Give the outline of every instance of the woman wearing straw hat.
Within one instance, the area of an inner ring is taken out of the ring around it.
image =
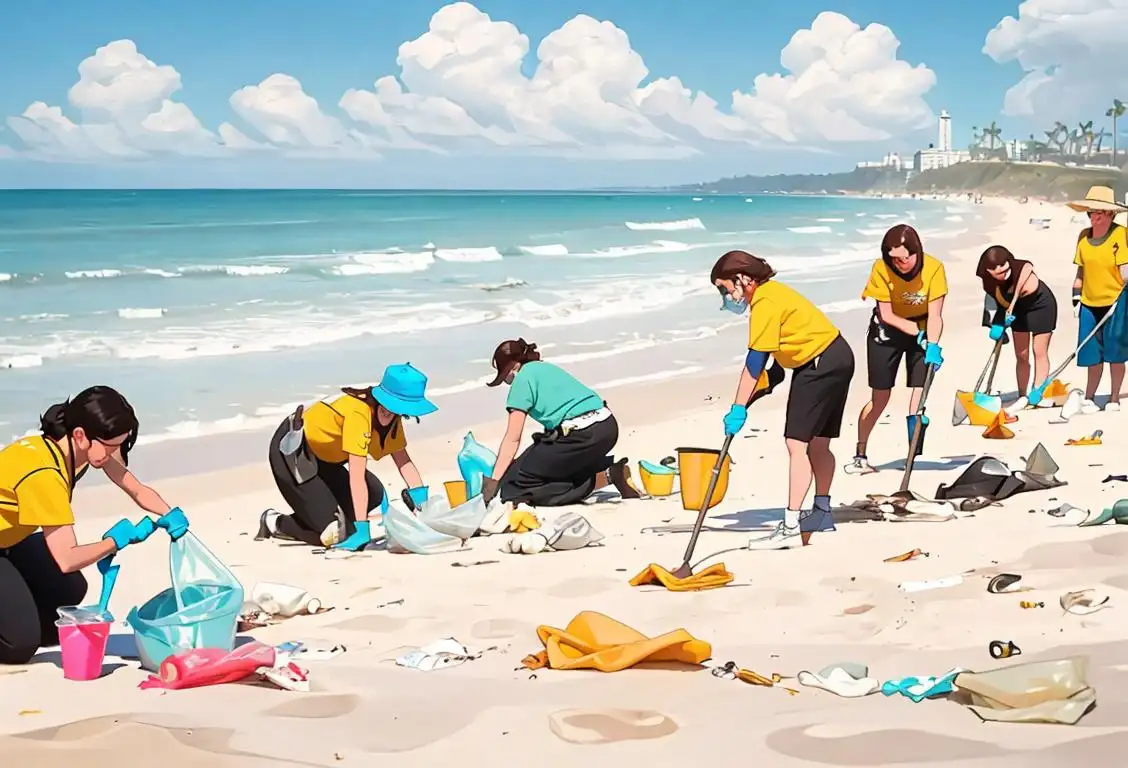
[[[423,487],[421,475],[408,454],[403,418],[417,418],[436,412],[437,407],[425,397],[427,377],[409,363],[389,366],[378,385],[362,388],[344,387],[340,396],[320,401],[284,420],[270,441],[269,462],[278,490],[293,512],[287,515],[269,509],[260,516],[259,540],[276,536],[354,551],[362,549],[372,540],[368,513],[387,504],[385,487],[367,467],[367,460],[391,456],[408,490]],[[343,542],[340,522],[343,518],[345,538]]]
[[[1110,365],[1111,395],[1105,410],[1120,411],[1120,393],[1125,374],[1125,363],[1128,359],[1128,312],[1123,290],[1128,272],[1128,241],[1124,228],[1114,222],[1114,217],[1128,208],[1116,202],[1113,190],[1106,186],[1092,186],[1084,199],[1068,203],[1070,209],[1088,214],[1090,226],[1082,231],[1078,238],[1074,258],[1077,270],[1073,286],[1072,300],[1075,315],[1078,319],[1078,342],[1083,341],[1108,314],[1113,313],[1090,341],[1080,346],[1077,355],[1077,365],[1088,369],[1082,413],[1095,413],[1100,409],[1093,401],[1102,377],[1104,364]]]
[[[864,474],[876,471],[867,458],[868,439],[889,402],[903,358],[906,383],[911,391],[907,420],[909,443],[916,428],[916,413],[925,383],[927,366],[938,370],[944,361],[939,343],[944,327],[942,312],[948,289],[944,264],[924,251],[920,236],[914,228],[905,224],[898,224],[888,230],[881,243],[881,258],[875,261],[861,298],[873,298],[876,303],[867,334],[867,367],[871,398],[859,414],[857,443],[854,460],[844,470],[849,474]]]
[[[483,498],[487,503],[500,494],[502,502],[523,503],[535,507],[553,507],[579,503],[593,492],[612,485],[623,499],[636,499],[641,496],[632,483],[626,457],[615,461],[611,455],[620,434],[617,420],[600,396],[562,368],[542,360],[536,346],[520,338],[501,342],[494,351],[492,362],[497,374],[487,386],[494,387],[506,382],[510,388],[506,400],[507,424],[490,477],[483,479]],[[545,429],[533,437],[533,443],[518,456],[518,451],[525,423],[529,416]]]
[[[732,406],[723,421],[726,436],[736,435],[746,423],[748,407],[760,387],[771,383],[763,380],[769,357],[792,373],[783,434],[790,461],[788,503],[783,519],[769,535],[749,541],[748,549],[785,549],[808,544],[812,532],[834,530],[830,494],[836,466],[830,443],[839,436],[855,362],[850,345],[821,310],[792,288],[773,279],[777,275],[766,261],[739,249],[725,254],[712,267],[710,280],[723,297],[723,309],[749,316],[748,350]],[[801,511],[813,480],[815,493],[810,511]]]

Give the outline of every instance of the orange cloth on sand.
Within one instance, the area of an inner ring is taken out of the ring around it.
[[[735,577],[726,569],[723,563],[716,563],[701,571],[684,578],[678,578],[669,571],[655,564],[651,564],[641,572],[630,580],[630,586],[659,585],[676,592],[697,591],[721,587],[731,583]]]
[[[584,611],[571,620],[564,630],[542,625],[536,631],[546,650],[525,657],[521,662],[528,670],[546,668],[560,670],[592,669],[603,672],[621,671],[643,662],[673,662],[698,666],[712,656],[711,644],[695,638],[682,628],[653,638],[648,638],[632,628],[598,612]]]
[[[994,439],[1010,439],[1015,437],[1015,433],[1006,426],[1008,422],[1008,418],[1005,410],[1000,410],[996,415],[994,419],[982,434],[983,438]]]

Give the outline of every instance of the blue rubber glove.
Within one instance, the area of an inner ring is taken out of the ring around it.
[[[1005,326],[1001,325],[991,325],[989,333],[990,340],[997,342],[1003,339],[1005,334]]]
[[[744,427],[747,417],[747,407],[733,403],[728,413],[723,419],[724,433],[727,436],[734,436]]]
[[[135,523],[123,518],[116,523],[103,535],[103,539],[109,538],[114,542],[117,552],[129,545],[142,542],[154,533],[156,529],[156,523],[149,517],[145,517]]]
[[[925,348],[925,354],[924,361],[926,365],[932,366],[937,370],[942,366],[943,362],[942,350],[939,344],[929,342]]]
[[[1015,316],[1011,314],[1004,315],[1004,327],[1010,328],[1013,323],[1015,319]]]
[[[189,529],[189,522],[183,511],[179,507],[175,507],[167,513],[156,520],[156,525],[165,530],[169,535],[172,541],[175,541],[182,537]]]
[[[370,521],[356,521],[354,533],[343,541],[333,546],[333,549],[337,549],[349,551],[358,551],[364,548],[367,544],[371,542],[371,534]]]

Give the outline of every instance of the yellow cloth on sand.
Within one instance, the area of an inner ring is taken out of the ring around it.
[[[525,533],[540,528],[540,522],[532,512],[520,508],[512,510],[508,518],[508,526],[510,531],[514,533]]]
[[[537,633],[546,650],[525,657],[521,664],[529,669],[549,668],[559,670],[592,669],[603,672],[620,671],[644,662],[672,662],[698,666],[711,657],[712,649],[710,644],[695,638],[682,628],[651,638],[601,613],[586,610],[577,615],[563,630],[543,625],[538,627]]]
[[[676,592],[697,591],[721,587],[731,583],[735,577],[726,569],[723,563],[716,563],[701,571],[684,578],[678,578],[669,571],[656,564],[651,564],[630,580],[630,586],[659,585]]]

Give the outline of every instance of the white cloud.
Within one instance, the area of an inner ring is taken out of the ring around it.
[[[747,91],[734,91],[725,107],[708,94],[688,88],[677,76],[650,80],[650,72],[625,31],[610,22],[579,14],[546,36],[533,51],[529,38],[510,22],[494,20],[469,2],[455,2],[436,11],[425,33],[399,46],[397,76],[380,76],[370,89],[350,89],[328,110],[294,76],[280,72],[233,92],[228,102],[239,121],[221,123],[214,132],[204,127],[186,105],[171,99],[182,87],[177,69],[148,60],[129,39],[109,43],[79,64],[79,81],[69,90],[69,103],[82,118],[74,121],[60,108],[37,101],[8,123],[34,156],[63,159],[142,158],[162,153],[215,154],[272,149],[299,156],[375,156],[388,149],[420,149],[438,152],[513,152],[583,158],[686,157],[717,144],[823,146],[836,142],[881,140],[931,124],[931,112],[921,97],[936,83],[932,71],[897,59],[899,41],[888,27],[876,23],[862,28],[840,13],[820,13],[809,29],[798,30],[781,53],[782,73],[756,75]]]
[[[999,63],[1017,62],[1025,73],[1022,80],[1008,90],[1004,100],[1004,113],[1017,116],[1041,115],[1047,119],[1084,119],[1102,116],[1114,97],[1122,97],[1128,90],[1128,71],[1124,67],[1125,30],[1128,26],[1128,0],[1026,0],[1018,6],[1018,15],[1004,17],[987,35],[983,52]]]

